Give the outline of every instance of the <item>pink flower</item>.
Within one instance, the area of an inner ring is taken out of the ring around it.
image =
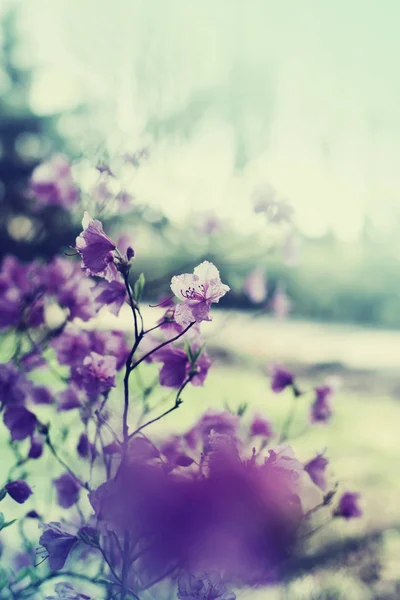
[[[287,294],[286,293],[284,285],[282,283],[278,283],[275,291],[269,302],[269,306],[272,310],[274,315],[277,319],[283,319],[287,317],[291,309],[292,304]]]
[[[109,281],[117,280],[119,276],[115,261],[115,255],[116,245],[104,232],[101,222],[97,220],[93,220],[86,211],[82,220],[83,232],[76,238],[76,249],[81,256],[82,260],[82,268],[87,274],[105,278]]]
[[[311,409],[311,422],[318,422],[327,423],[332,415],[332,408],[331,403],[334,391],[330,386],[326,385],[315,388],[316,397]]]
[[[211,321],[211,316],[209,315],[211,303],[218,303],[220,299],[230,290],[229,286],[222,283],[220,277],[219,272],[215,266],[208,261],[205,261],[195,268],[193,274],[183,274],[178,276],[174,276],[171,281],[171,289],[182,303],[175,308],[175,319],[178,324],[185,326],[193,322]]]
[[[261,436],[267,438],[273,437],[273,431],[270,422],[263,418],[259,416],[255,416],[250,426],[250,436]]]
[[[78,198],[78,190],[73,180],[70,163],[64,155],[60,154],[54,156],[34,169],[31,179],[31,191],[36,198],[39,204],[46,206],[55,205],[62,206],[67,209],[76,202]]]
[[[267,282],[264,268],[260,266],[254,269],[251,273],[249,273],[245,280],[244,286],[244,290],[251,302],[256,303],[262,303],[266,299],[267,293]]]

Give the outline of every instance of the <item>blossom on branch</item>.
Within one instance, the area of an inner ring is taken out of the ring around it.
[[[185,326],[193,322],[212,321],[210,314],[211,303],[216,303],[230,290],[229,286],[222,283],[218,269],[209,261],[205,261],[195,268],[193,274],[184,274],[173,277],[171,281],[171,290],[181,302],[175,309],[175,319],[178,324]]]

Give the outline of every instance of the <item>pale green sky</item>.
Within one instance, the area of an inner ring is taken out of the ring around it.
[[[291,200],[297,211],[299,226],[308,233],[317,234],[332,226],[344,238],[356,236],[366,211],[384,228],[400,208],[400,80],[398,63],[400,54],[400,4],[394,0],[274,0],[107,0],[23,0],[25,35],[35,40],[34,55],[43,66],[32,93],[32,104],[40,113],[67,106],[81,98],[93,100],[100,109],[102,132],[112,148],[123,142],[134,148],[145,142],[152,145],[151,159],[134,184],[137,194],[176,215],[193,208],[213,207],[240,223],[251,225],[250,193],[267,181]]]

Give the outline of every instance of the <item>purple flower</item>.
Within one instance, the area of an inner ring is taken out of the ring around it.
[[[55,401],[50,391],[46,387],[42,386],[37,386],[39,387],[34,387],[31,391],[31,398],[34,403],[39,404],[51,404]]]
[[[100,221],[92,219],[86,211],[82,221],[83,231],[76,240],[76,248],[82,259],[82,269],[88,274],[103,277],[109,281],[117,280],[119,276],[115,263],[114,251],[116,250],[116,246],[112,240],[104,233],[102,225]]]
[[[59,402],[58,411],[63,411],[72,410],[76,408],[80,408],[82,406],[82,402],[81,402],[78,388],[72,383],[68,388],[59,394]]]
[[[76,591],[72,584],[68,583],[60,582],[55,585],[55,590],[56,596],[46,596],[45,600],[90,600],[90,597],[85,594],[80,593]]]
[[[88,334],[84,331],[70,325],[68,325],[61,335],[60,335],[53,340],[52,345],[55,349],[59,363],[71,366],[80,365],[91,350],[91,346]]]
[[[72,321],[76,318],[86,321],[95,316],[96,312],[92,289],[90,280],[82,279],[82,274],[80,273],[69,280],[66,284],[62,286],[57,295],[57,299],[60,305],[68,309],[69,313],[68,319]]]
[[[256,303],[260,303],[264,302],[267,296],[267,282],[265,274],[265,269],[262,267],[256,267],[246,278],[244,284],[244,290],[251,302]]]
[[[186,442],[191,449],[194,449],[200,443],[207,446],[209,434],[213,431],[219,434],[225,434],[235,439],[239,428],[240,421],[239,417],[227,411],[218,411],[208,410],[199,420],[184,436]]]
[[[97,310],[99,310],[105,305],[107,305],[111,313],[117,317],[127,298],[127,292],[124,284],[118,281],[112,281],[110,282],[102,282],[98,287],[101,291],[95,298]]]
[[[287,317],[291,309],[291,301],[286,293],[284,285],[280,282],[277,286],[275,291],[268,304],[269,308],[271,308],[274,316],[278,319],[283,319]]]
[[[28,455],[29,458],[33,459],[37,459],[41,457],[43,450],[43,446],[42,442],[37,439],[33,438],[31,440],[31,444],[30,449]]]
[[[63,155],[59,154],[54,156],[34,169],[31,179],[31,191],[37,200],[39,204],[46,206],[56,205],[68,208],[74,204],[78,198],[78,190],[74,183],[69,160]]]
[[[78,443],[77,448],[78,455],[82,458],[87,458],[91,453],[95,452],[95,448],[89,441],[88,437],[86,433],[82,433],[80,436]]]
[[[37,422],[36,416],[29,410],[22,406],[7,406],[4,415],[3,419],[6,426],[10,431],[12,441],[20,441],[32,436],[34,432]]]
[[[108,392],[112,387],[115,387],[115,377],[117,369],[117,362],[115,356],[109,355],[103,356],[95,352],[92,352],[84,359],[82,367],[78,368],[77,370],[82,380],[82,385],[90,396],[96,396],[100,393]]]
[[[349,492],[345,492],[341,497],[339,501],[339,505],[335,513],[334,512],[335,516],[339,516],[347,519],[361,517],[363,513],[359,506],[358,502],[360,495],[359,493]]]
[[[186,352],[180,348],[167,347],[155,353],[154,360],[163,363],[159,376],[160,385],[173,388],[179,388],[190,375],[192,385],[199,386],[203,385],[212,362],[204,351],[194,364],[191,363]]]
[[[9,496],[18,503],[21,504],[25,503],[32,494],[32,490],[26,482],[22,480],[17,480],[6,484],[5,487]]]
[[[262,436],[268,438],[273,437],[273,431],[271,425],[269,421],[259,416],[255,416],[250,426],[250,436]]]
[[[171,290],[182,302],[175,308],[175,319],[178,324],[185,326],[193,322],[211,321],[211,317],[209,314],[211,305],[214,301],[216,303],[231,289],[221,282],[219,272],[213,264],[207,261],[205,261],[196,267],[193,274],[183,274],[178,276],[174,276],[171,281]]]
[[[285,390],[288,386],[293,386],[294,382],[294,378],[293,374],[283,367],[279,365],[273,365],[272,369],[271,388],[275,393],[279,393]]]
[[[331,402],[334,392],[331,386],[326,385],[315,388],[316,396],[315,400],[311,408],[311,422],[315,423],[317,422],[324,423],[328,422],[332,415],[332,411]]]
[[[233,592],[228,592],[219,574],[214,572],[208,574],[204,573],[196,576],[188,573],[185,573],[180,576],[178,580],[178,594],[177,596],[179,600],[235,600],[236,596]]]
[[[23,404],[27,395],[31,389],[31,385],[21,372],[10,362],[6,363],[0,364],[0,401],[2,404],[15,406]]]
[[[71,474],[67,472],[60,476],[58,479],[54,480],[54,484],[56,488],[57,493],[57,497],[58,503],[61,507],[66,509],[72,507],[78,500],[80,492],[80,485],[76,480]]]
[[[326,468],[329,463],[328,459],[320,454],[305,464],[304,469],[309,475],[311,479],[321,490],[325,491],[327,486],[326,477]]]
[[[102,355],[110,355],[116,357],[116,367],[118,371],[125,365],[129,352],[124,333],[120,331],[92,331],[89,333],[90,345],[92,351]]]
[[[48,554],[49,565],[52,570],[58,570],[62,569],[70,553],[78,540],[77,536],[71,534],[62,529],[60,523],[53,523],[45,524],[45,530],[38,541],[46,550]]]

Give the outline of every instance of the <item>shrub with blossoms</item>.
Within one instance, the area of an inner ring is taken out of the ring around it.
[[[15,347],[9,361],[0,365],[0,408],[4,430],[15,458],[0,488],[0,500],[10,499],[11,505],[0,516],[0,538],[10,566],[0,569],[0,598],[93,599],[127,599],[234,600],[239,589],[266,586],[284,580],[288,568],[301,550],[302,540],[313,533],[313,519],[318,512],[348,519],[362,515],[357,492],[346,491],[336,500],[336,488],[327,475],[328,459],[322,453],[300,463],[288,441],[297,404],[306,399],[292,372],[276,364],[271,373],[271,389],[277,394],[292,391],[293,404],[280,431],[259,413],[244,421],[242,408],[236,414],[211,408],[184,433],[154,436],[151,425],[167,418],[181,407],[187,386],[204,386],[212,363],[202,339],[202,329],[212,318],[212,309],[229,291],[216,266],[206,259],[191,272],[173,276],[170,286],[171,295],[161,303],[165,312],[155,325],[146,328],[140,305],[146,277],[134,275],[135,254],[140,248],[121,248],[104,232],[102,223],[85,212],[82,231],[73,246],[80,263],[72,256],[26,265],[9,256],[3,262],[0,274],[0,325],[5,335],[14,335]],[[76,200],[69,167],[61,160],[35,174],[33,189],[42,202],[70,204]],[[57,507],[42,511],[39,501],[41,482],[30,475],[29,466],[50,457],[56,474],[51,481]],[[131,309],[131,334],[93,329],[88,322],[104,307],[117,316],[125,304]],[[332,415],[333,389],[327,385],[315,388],[309,422],[326,423]],[[157,386],[175,390],[172,404],[158,408],[149,406],[149,398]],[[257,271],[246,281],[255,301],[265,300],[263,273]],[[142,388],[138,382],[150,363],[159,367],[157,381]],[[6,543],[11,527],[19,531],[18,549]],[[12,502],[26,506],[24,516],[13,517]],[[72,431],[76,439],[72,457],[66,441]],[[55,168],[59,176],[56,183],[49,179]],[[144,408],[138,417],[137,403],[142,399]],[[32,523],[39,524],[39,533],[34,537]]]

